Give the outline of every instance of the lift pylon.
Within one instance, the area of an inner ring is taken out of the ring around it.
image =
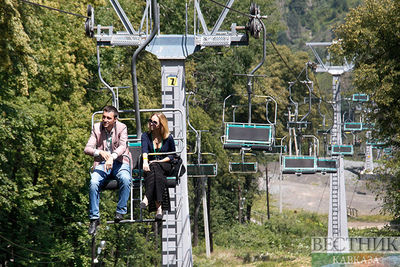
[[[349,251],[347,218],[347,212],[345,192],[344,162],[343,155],[331,156],[338,161],[338,171],[330,175],[330,200],[329,209],[328,232],[328,238],[331,242],[327,248],[328,252],[342,253]],[[326,72],[332,75],[333,78],[332,83],[333,107],[334,111],[333,122],[333,126],[331,130],[331,141],[332,145],[342,146],[342,125],[340,85],[340,76],[346,72],[351,71],[353,67],[353,63],[348,63],[345,58],[343,65],[334,65],[329,61],[324,62],[318,54],[316,47],[330,47],[334,42],[315,42],[306,44],[313,52],[318,62],[316,72]]]

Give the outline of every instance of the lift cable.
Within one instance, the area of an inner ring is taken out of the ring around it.
[[[15,253],[16,252],[11,252],[5,249],[1,248],[0,249],[1,250],[7,253],[11,254],[11,255],[14,259],[15,257],[18,258],[29,261],[33,261],[32,260],[31,258],[28,258],[21,256],[20,255]],[[32,263],[39,264],[43,264],[56,263],[60,263],[63,261],[37,261]]]
[[[46,255],[53,255],[57,256],[57,254],[46,252],[34,250],[23,246],[15,243],[12,241],[1,235],[0,234],[0,238],[6,241],[14,246],[18,247],[25,250],[35,253]]]
[[[19,0],[22,2],[33,5],[52,10],[67,14],[83,18],[88,19],[86,18],[90,18],[89,17],[79,14],[67,11],[66,11],[59,9],[51,7],[36,3],[25,0]]]
[[[319,202],[316,213],[318,213],[322,202],[325,191],[329,183],[329,180],[327,180],[324,187],[321,197],[319,201]]]
[[[209,1],[220,6],[230,10],[237,13],[250,18],[256,17],[250,14],[247,14],[245,13],[232,8],[218,2],[214,0],[207,0]]]
[[[287,62],[283,57],[277,48],[275,44],[269,36],[267,35],[266,37],[272,46],[279,57],[285,65],[296,78],[296,80],[300,82],[299,77],[296,77],[295,71],[291,68]],[[255,16],[241,12],[229,7],[214,0],[207,0],[218,5],[222,7],[226,8],[244,16],[251,18],[254,18]],[[320,98],[322,101],[329,104],[329,102],[322,98],[323,97],[318,96],[313,92],[311,92],[313,96],[317,97],[315,98]],[[304,71],[303,69],[302,73]]]

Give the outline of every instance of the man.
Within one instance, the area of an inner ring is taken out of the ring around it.
[[[102,122],[94,125],[89,139],[83,153],[94,157],[93,171],[91,175],[89,198],[90,209],[89,214],[90,219],[89,234],[94,234],[98,225],[100,224],[100,214],[99,209],[100,189],[111,179],[117,179],[119,187],[119,199],[116,210],[115,223],[123,219],[123,214],[127,214],[127,203],[130,193],[131,174],[129,164],[130,154],[127,145],[128,138],[126,125],[118,121],[118,110],[112,106],[107,106],[103,108]]]

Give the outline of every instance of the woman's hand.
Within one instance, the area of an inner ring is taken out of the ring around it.
[[[150,171],[149,164],[147,160],[143,162],[143,170],[147,172]]]

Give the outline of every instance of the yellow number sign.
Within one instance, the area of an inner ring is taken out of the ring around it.
[[[167,79],[167,85],[170,86],[177,86],[177,76],[168,76]]]

